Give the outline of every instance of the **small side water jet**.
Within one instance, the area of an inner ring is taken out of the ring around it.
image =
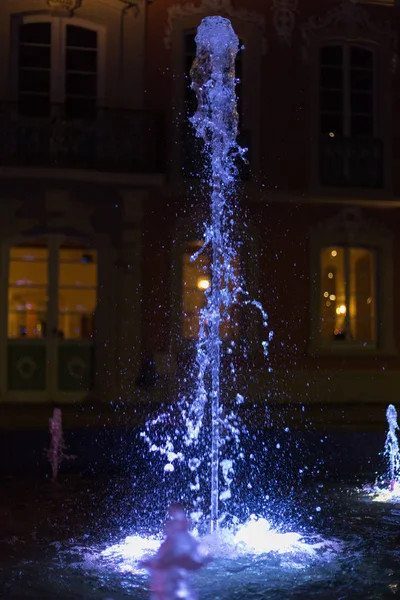
[[[388,424],[388,429],[385,441],[383,454],[387,460],[388,464],[388,470],[386,474],[376,482],[373,486],[369,485],[364,486],[363,490],[367,492],[372,498],[372,500],[380,502],[390,502],[400,497],[400,451],[397,433],[399,429],[397,418],[397,412],[395,406],[391,404],[387,406],[386,417]]]
[[[398,488],[400,484],[400,456],[399,445],[397,435],[399,428],[397,421],[397,412],[394,405],[390,404],[387,409],[386,416],[389,427],[385,443],[384,454],[388,458],[389,462],[390,490],[391,492],[400,491]]]

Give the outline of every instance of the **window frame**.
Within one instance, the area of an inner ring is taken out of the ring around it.
[[[342,124],[344,132],[340,135],[345,138],[358,137],[379,137],[379,126],[378,117],[379,113],[378,106],[378,95],[377,91],[378,87],[378,64],[376,52],[376,48],[371,44],[364,43],[357,41],[347,41],[331,39],[318,45],[318,96],[317,100],[318,108],[318,129],[319,137],[326,135],[321,132],[321,108],[320,95],[322,90],[321,81],[322,64],[321,63],[321,52],[323,48],[335,46],[341,47],[343,52],[343,62],[342,66],[343,80],[343,111],[342,116],[343,120]],[[373,110],[372,114],[373,122],[373,131],[371,136],[355,136],[351,134],[351,120],[352,116],[351,103],[351,84],[350,80],[351,74],[351,59],[350,57],[352,48],[357,48],[369,51],[372,56],[373,87],[372,91],[373,103]]]
[[[378,343],[378,326],[379,304],[377,300],[379,264],[379,255],[376,248],[364,245],[356,244],[348,244],[344,245],[334,244],[333,246],[326,244],[320,248],[320,276],[319,295],[320,301],[323,288],[321,278],[322,256],[322,252],[327,249],[332,247],[344,250],[344,274],[345,306],[350,308],[350,290],[352,280],[350,274],[351,263],[350,250],[365,250],[371,253],[373,257],[373,293],[372,295],[374,303],[374,327],[373,338],[371,341],[353,340],[347,337],[341,341],[332,339],[330,341],[322,339],[322,321],[321,306],[319,306],[319,313],[318,326],[321,344],[325,346],[336,345],[336,344],[345,345],[349,347],[358,347],[361,345],[365,348],[376,348]],[[346,311],[345,323],[346,327],[345,332],[350,331],[353,318],[350,311]]]
[[[51,24],[51,56],[50,79],[50,103],[51,107],[50,116],[53,116],[54,106],[58,104],[64,105],[65,101],[66,71],[66,25],[72,25],[92,30],[97,33],[97,109],[103,108],[105,101],[105,58],[106,30],[103,26],[85,19],[74,17],[55,16],[48,14],[19,14],[11,15],[11,71],[13,75],[10,79],[11,83],[11,99],[17,104],[19,97],[19,29],[21,25],[32,23],[39,23],[43,22]]]
[[[365,356],[372,355],[397,355],[393,332],[393,233],[377,223],[365,220],[358,209],[344,209],[335,217],[312,228],[309,241],[310,257],[309,333],[308,354],[315,355]],[[321,329],[320,295],[322,290],[321,283],[321,251],[325,248],[330,246],[351,247],[363,247],[375,252],[375,307],[376,339],[374,343],[326,341],[322,340]]]

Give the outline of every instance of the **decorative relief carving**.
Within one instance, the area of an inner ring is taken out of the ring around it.
[[[273,23],[278,37],[282,43],[290,46],[295,24],[295,16],[298,11],[298,0],[273,0],[273,5],[271,10],[273,11]]]
[[[398,37],[396,32],[392,27],[390,21],[378,22],[371,18],[369,14],[360,6],[351,0],[343,0],[339,6],[335,7],[320,17],[312,16],[301,26],[301,31],[303,39],[303,58],[307,61],[311,38],[323,29],[337,29],[342,32],[344,28],[353,30],[358,33],[365,32],[378,36],[390,43],[393,50],[393,62],[392,67],[394,71],[397,64],[397,43]]]
[[[172,34],[175,21],[184,17],[194,15],[200,15],[207,16],[217,14],[249,22],[258,28],[262,36],[264,53],[266,52],[267,46],[265,31],[265,20],[263,15],[241,8],[236,8],[232,7],[231,0],[201,0],[200,4],[191,3],[183,4],[175,4],[168,8],[168,18],[164,41],[166,48],[170,49],[172,44]]]
[[[62,12],[63,13],[67,13],[70,17],[74,12],[75,10],[79,9],[82,3],[82,0],[47,0],[47,5],[51,8],[53,12],[58,13]]]

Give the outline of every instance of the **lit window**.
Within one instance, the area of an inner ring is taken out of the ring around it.
[[[368,249],[359,247],[335,247],[322,248],[321,255],[320,325],[322,341],[327,342],[335,341],[372,343],[376,342],[376,311],[375,256],[374,252]]]
[[[202,247],[201,241],[189,243],[186,247],[183,255],[182,274],[182,307],[183,311],[182,328],[182,334],[184,339],[191,340],[197,339],[199,332],[199,322],[200,310],[206,306],[206,293],[210,291],[211,287],[211,262],[209,254],[202,252],[195,261],[191,261],[192,255]],[[238,331],[238,307],[231,307],[228,313],[222,308],[222,313],[220,334],[222,338],[230,338],[235,336]],[[234,266],[236,273],[240,272],[238,260]]]
[[[47,307],[48,301],[48,249],[43,247],[15,247],[10,249],[9,262],[8,301],[8,338],[43,338],[46,334]]]
[[[53,246],[51,251],[44,240],[42,247],[34,245],[11,247],[9,255],[8,306],[8,338],[45,338],[49,336],[65,339],[92,339],[94,332],[94,317],[97,301],[97,256],[95,251],[86,249],[68,248]],[[56,271],[49,271],[50,257],[57,252],[58,257],[58,283],[54,276]],[[53,316],[58,312],[57,323]],[[59,304],[56,312],[55,302]]]
[[[96,252],[80,249],[60,249],[59,260],[58,331],[60,337],[68,339],[92,339],[94,332],[94,317],[97,301],[97,263]]]

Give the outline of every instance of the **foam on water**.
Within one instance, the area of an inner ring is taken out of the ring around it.
[[[312,561],[331,561],[343,547],[339,542],[325,540],[319,537],[313,537],[311,541],[299,533],[293,531],[281,532],[272,528],[267,519],[253,515],[246,523],[230,528],[221,528],[211,533],[198,537],[201,544],[201,552],[212,557],[214,561],[223,560],[235,560],[269,555],[274,556],[278,555],[285,560],[282,564],[292,568],[304,568]],[[134,574],[145,573],[144,569],[139,565],[141,560],[156,553],[161,543],[161,536],[148,536],[130,535],[120,542],[110,546],[101,552],[99,558],[107,561],[108,565],[121,572],[130,572]]]

